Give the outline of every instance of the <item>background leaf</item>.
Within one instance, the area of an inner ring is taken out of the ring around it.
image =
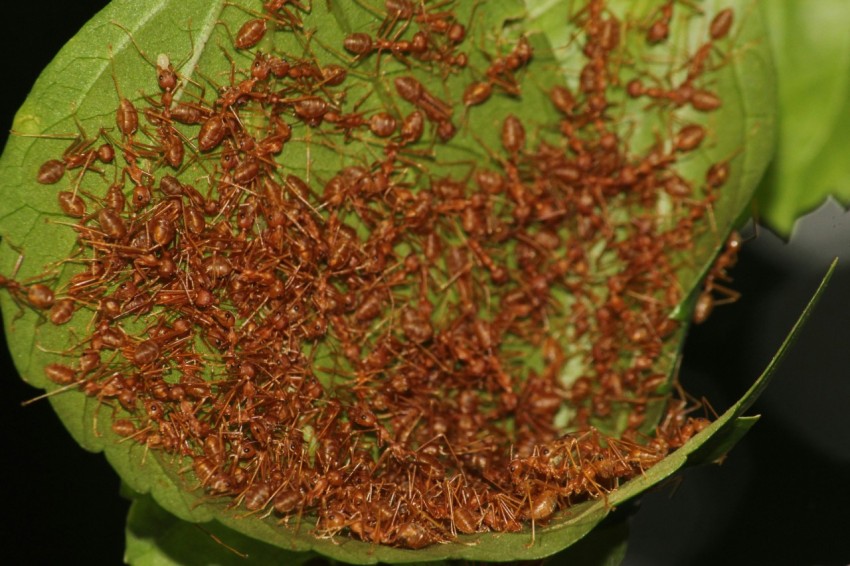
[[[850,164],[846,157],[850,151],[850,138],[846,134],[850,125],[850,38],[846,31],[850,22],[850,4],[841,0],[788,0],[781,2],[763,2],[759,4],[765,13],[773,55],[777,66],[780,118],[776,156],[759,190],[755,212],[758,219],[784,237],[790,237],[795,222],[800,216],[815,209],[829,196],[833,196],[846,207],[850,202]]]
[[[201,525],[180,520],[160,507],[150,496],[134,494],[127,521],[125,562],[132,566],[174,566],[211,565],[228,566],[243,565],[247,563],[300,565],[314,558],[316,554],[288,552],[279,548],[239,534],[214,522]]]

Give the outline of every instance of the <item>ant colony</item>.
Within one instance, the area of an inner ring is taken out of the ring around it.
[[[46,324],[68,329],[72,347],[44,370],[53,391],[75,390],[93,398],[115,437],[174,466],[190,490],[282,528],[305,522],[317,537],[351,537],[378,544],[414,549],[478,532],[512,532],[548,523],[577,503],[603,498],[659,461],[708,425],[680,395],[673,396],[677,347],[686,325],[671,316],[695,283],[695,249],[722,245],[713,214],[736,164],[735,154],[711,161],[702,150],[716,142],[712,126],[725,105],[716,91],[716,75],[727,67],[736,22],[732,8],[709,13],[697,2],[658,2],[639,17],[617,12],[606,0],[566,3],[564,45],[549,47],[541,33],[512,31],[477,2],[404,0],[246,2],[227,6],[204,56],[222,59],[216,71],[177,60],[178,54],[151,56],[139,36],[115,22],[132,55],[147,67],[146,86],[128,87],[109,47],[110,107],[98,129],[89,120],[63,152],[27,173],[40,191],[55,190],[57,230],[75,231],[74,251],[60,259],[63,276],[0,280],[20,307],[41,312]],[[705,319],[724,287],[740,241],[735,234],[700,297],[696,320]]]

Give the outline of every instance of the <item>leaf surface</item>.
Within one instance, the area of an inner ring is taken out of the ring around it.
[[[81,31],[47,68],[16,117],[13,136],[0,162],[3,197],[0,208],[4,244],[0,252],[0,273],[12,273],[19,262],[18,279],[38,277],[64,285],[80,265],[65,262],[75,249],[75,236],[58,207],[54,188],[35,184],[34,173],[41,163],[62,153],[74,136],[106,130],[113,137],[118,94],[140,104],[156,86],[152,61],[165,53],[193,85],[178,95],[187,100],[229,82],[232,64],[224,52],[254,3],[162,0],[143,6],[132,0],[116,0]],[[218,501],[205,499],[185,459],[153,452],[119,438],[111,431],[109,408],[77,391],[67,391],[49,399],[73,436],[87,450],[102,451],[128,485],[183,521],[203,524],[215,518],[228,528],[289,552],[312,550],[351,563],[439,561],[450,558],[477,560],[533,559],[548,556],[580,540],[609,513],[610,508],[669,476],[685,463],[686,457],[716,433],[723,441],[707,457],[712,460],[734,444],[749,422],[727,414],[680,450],[602,501],[583,503],[561,513],[548,524],[512,534],[461,535],[456,541],[413,551],[380,546],[344,538],[316,539],[310,517],[290,526],[281,526],[272,518],[262,520]],[[698,180],[712,162],[729,159],[733,172],[712,210],[715,226],[697,242],[695,256],[682,258],[684,288],[693,290],[748,201],[771,153],[773,80],[760,12],[752,1],[740,1],[704,3],[709,16],[721,6],[732,5],[740,16],[734,47],[713,79],[724,100],[721,112],[707,118],[682,111],[676,119],[706,121],[712,141],[682,163],[683,174]],[[473,45],[500,45],[527,33],[542,71],[521,75],[522,97],[496,96],[485,108],[470,108],[466,123],[451,143],[437,147],[427,165],[429,174],[462,177],[474,163],[495,162],[502,117],[511,112],[525,121],[530,137],[545,139],[547,125],[558,119],[546,92],[561,78],[575,85],[576,65],[561,46],[570,42],[557,22],[568,22],[576,4],[530,1],[458,8],[459,19],[470,22]],[[67,328],[45,324],[44,316],[2,295],[3,312],[21,315],[5,317],[12,354],[24,380],[40,388],[52,387],[42,373],[47,363],[68,363],[65,353],[90,327],[90,319],[78,316]],[[348,33],[374,29],[376,15],[368,9],[343,9],[340,2],[315,2],[309,25],[319,31],[309,43],[277,33],[262,40],[261,48],[344,63],[348,58],[336,48]],[[287,147],[280,159],[308,180],[323,179],[343,166],[359,163],[377,149],[332,142],[302,127],[293,132],[299,143]],[[143,535],[157,513],[152,501],[139,499],[131,512],[132,542],[127,551],[145,564],[189,551],[174,545],[185,525],[173,522],[165,530]],[[345,94],[370,109],[393,102],[393,77],[421,72],[396,64],[384,53],[384,62],[364,61],[354,67],[364,80]],[[659,113],[623,99],[620,109],[624,135],[633,133],[636,144],[649,144],[667,119]],[[432,88],[450,100],[459,101],[470,76],[457,75]],[[672,41],[680,50],[692,49],[705,34],[704,22],[682,31]],[[612,9],[622,18],[642,19],[648,16],[651,4],[618,2]],[[672,375],[684,330],[668,345],[667,372]],[[483,48],[470,51],[470,66],[482,68],[489,63]],[[630,56],[650,62],[657,54],[635,42]],[[203,167],[196,162],[179,174],[185,180],[204,176]],[[75,187],[73,170],[64,178],[65,190]],[[98,190],[101,196],[112,179],[104,177]],[[410,183],[422,181],[412,167]],[[528,359],[539,362],[540,352],[532,352]],[[670,66],[658,65],[659,76]]]

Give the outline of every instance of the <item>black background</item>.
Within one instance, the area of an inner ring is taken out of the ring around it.
[[[814,316],[780,368],[770,388],[750,412],[764,416],[722,465],[689,470],[682,479],[644,496],[632,518],[627,565],[687,564],[850,564],[850,432],[850,383],[846,370],[850,365],[850,308],[845,291],[850,283],[850,270],[840,268]],[[19,380],[2,344],[0,432],[3,436],[0,493],[0,555],[5,563],[58,563],[121,564],[123,555],[125,519],[128,503],[118,495],[119,480],[102,456],[84,452],[73,442],[46,401],[22,408],[19,403],[40,393]],[[850,222],[835,208],[800,226],[792,246],[787,246],[763,229],[747,245],[733,274],[742,298],[735,304],[719,308],[705,325],[692,329],[686,346],[682,380],[690,394],[706,397],[719,413],[736,400],[760,373],[816,287],[831,255],[850,257]],[[106,2],[18,2],[14,16],[5,17],[0,27],[3,52],[0,123],[4,142],[13,117],[38,75],[64,43]]]

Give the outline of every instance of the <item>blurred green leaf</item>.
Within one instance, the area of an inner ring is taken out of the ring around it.
[[[850,4],[842,0],[783,0],[758,3],[764,12],[778,75],[779,111],[778,144],[775,158],[759,190],[755,212],[758,219],[784,237],[790,237],[796,219],[818,207],[830,195],[846,206],[850,205],[850,162],[846,157],[850,151],[850,137],[846,133],[850,127],[850,36],[847,32],[850,21]]]
[[[180,520],[160,507],[149,495],[135,495],[127,518],[125,562],[132,566],[235,566],[247,564],[283,564],[297,566],[317,557],[313,552],[290,552],[237,533],[214,522],[201,525]]]

